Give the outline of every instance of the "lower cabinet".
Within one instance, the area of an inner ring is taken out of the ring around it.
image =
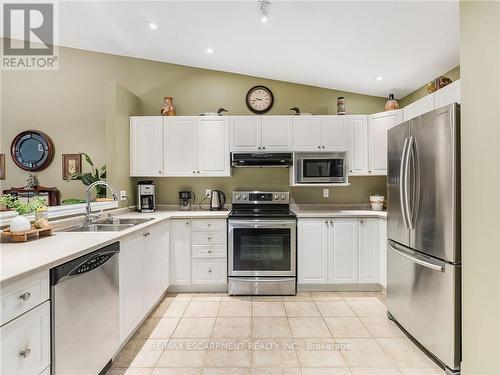
[[[379,247],[381,243],[379,239],[381,225],[385,225],[385,220],[377,218],[345,219],[317,218],[319,219],[298,219],[298,284],[376,284],[381,282],[379,275],[381,265]]]
[[[223,284],[227,282],[227,271],[226,258],[202,258],[198,259],[192,259],[192,284],[212,284],[216,283],[219,284]]]
[[[170,270],[169,261],[170,257],[169,248],[169,222],[158,224],[143,232],[120,242],[119,270],[120,324],[120,341],[123,342],[137,326],[169,286],[169,274]]]
[[[170,240],[171,246],[171,284],[176,285],[181,285],[190,284],[191,266],[191,221],[187,219],[180,220],[176,219],[171,221],[171,236]]]

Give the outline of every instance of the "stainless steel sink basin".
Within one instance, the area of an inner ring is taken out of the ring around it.
[[[74,227],[64,230],[67,232],[114,232],[119,231],[153,220],[153,218],[106,218],[95,223],[91,224]]]

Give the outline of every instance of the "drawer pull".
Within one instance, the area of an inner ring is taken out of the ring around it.
[[[211,273],[212,273],[212,269],[209,269],[208,272]]]
[[[20,299],[24,301],[28,301],[31,297],[31,294],[28,292],[25,293],[19,296],[19,300]]]
[[[212,240],[212,239],[211,235],[209,238],[208,236],[208,240]]]
[[[212,250],[208,250],[208,253],[211,254],[212,252]]]
[[[211,225],[211,223],[206,224],[210,227]]]
[[[20,351],[19,355],[24,358],[26,358],[30,355],[31,351],[31,349],[29,348],[25,348],[24,350]]]

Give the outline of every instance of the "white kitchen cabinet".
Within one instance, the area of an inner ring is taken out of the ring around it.
[[[292,151],[292,141],[293,137],[292,132],[292,120],[291,116],[262,116],[262,146],[264,151],[281,152]]]
[[[122,344],[141,321],[146,313],[146,273],[144,251],[143,239],[142,235],[137,235],[120,242],[119,265],[119,293],[120,315],[120,341]]]
[[[283,152],[292,150],[292,116],[230,116],[231,140],[231,151],[238,152],[255,152],[264,151]]]
[[[378,218],[363,218],[359,220],[359,283],[379,283],[379,270],[380,266],[379,257],[379,248],[380,244],[379,239],[380,226]]]
[[[317,220],[299,220],[298,223],[298,283],[305,284],[309,283],[316,284],[328,283],[328,238],[329,228],[326,220],[319,219]]]
[[[354,115],[348,116],[349,136],[349,175],[368,175],[368,117],[364,115]]]
[[[42,304],[11,321],[0,328],[0,373],[5,374],[41,374],[50,364],[50,302],[47,301]]]
[[[348,116],[293,116],[293,151],[348,151],[349,139]]]
[[[147,278],[146,285],[146,307],[149,309],[156,303],[169,286],[170,266],[169,237],[169,223],[161,223],[156,225],[146,232],[144,241],[145,249],[145,258]]]
[[[259,151],[262,144],[262,139],[261,116],[231,116],[230,119],[231,147],[231,151],[244,152],[255,152]]]
[[[404,122],[414,118],[419,116],[434,109],[434,97],[432,93],[408,105],[403,108],[403,112]]]
[[[190,220],[188,219],[180,220],[182,219],[176,219],[170,221],[170,232],[171,272],[170,282],[174,285],[191,284],[191,239]]]
[[[199,117],[197,123],[197,166],[196,173],[200,176],[230,176],[230,158],[229,135],[229,121],[227,117]]]
[[[329,283],[358,283],[358,219],[335,219],[330,221],[330,225],[329,268]]]
[[[158,116],[138,116],[134,117],[130,117],[130,176],[146,176],[150,177],[157,176],[163,176],[163,126],[162,117]]]
[[[197,169],[197,137],[196,133],[197,127],[197,117],[191,116],[182,116],[176,117],[172,116],[164,119],[164,159],[165,176],[195,176]]]
[[[198,258],[192,260],[192,284],[227,284],[227,258]]]
[[[379,280],[381,285],[385,288],[387,287],[387,220],[381,219],[379,221]]]
[[[450,84],[440,89],[433,93],[434,97],[434,109],[436,109],[449,104],[456,103],[461,103],[461,87],[460,80],[456,80]]]
[[[387,175],[387,133],[389,129],[401,123],[403,119],[402,110],[395,110],[374,114],[368,116],[368,175]]]

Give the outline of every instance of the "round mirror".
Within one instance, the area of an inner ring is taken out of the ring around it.
[[[39,171],[48,167],[53,159],[54,151],[54,147],[50,138],[43,132],[32,130],[28,130],[17,135],[13,141],[11,147],[11,156],[16,165],[22,169],[28,171]]]

